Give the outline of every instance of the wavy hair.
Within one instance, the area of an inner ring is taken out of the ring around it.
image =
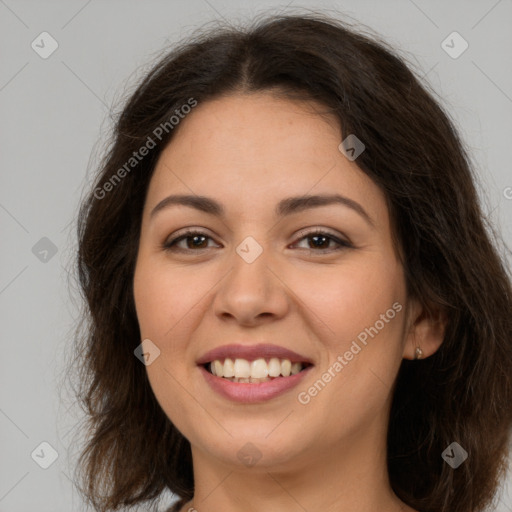
[[[417,361],[403,360],[395,384],[388,434],[388,468],[392,489],[408,505],[423,512],[478,512],[491,503],[505,471],[512,423],[512,299],[510,275],[498,248],[498,237],[484,215],[477,193],[471,162],[454,125],[433,94],[394,50],[377,38],[327,15],[312,13],[301,15],[276,15],[257,20],[247,27],[217,26],[201,31],[167,52],[143,78],[116,119],[111,142],[89,192],[81,203],[78,222],[77,272],[85,309],[75,338],[80,388],[76,394],[87,415],[87,442],[78,460],[80,491],[98,511],[105,512],[146,502],[153,503],[167,489],[181,498],[175,509],[193,497],[194,487],[190,444],[164,414],[151,390],[145,368],[133,354],[141,339],[133,298],[133,280],[145,195],[158,158],[177,130],[168,130],[138,163],[113,184],[113,178],[161,125],[192,98],[199,103],[234,93],[272,91],[286,98],[315,100],[339,120],[343,135],[354,133],[367,146],[356,163],[384,192],[390,213],[394,241],[401,254],[409,298],[416,298],[430,315],[442,309],[448,320],[443,344],[433,356]],[[467,461],[455,470],[443,461],[441,454],[455,440],[469,453]]]

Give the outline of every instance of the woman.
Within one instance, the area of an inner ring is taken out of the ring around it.
[[[318,15],[269,17],[247,29],[216,29],[184,43],[157,64],[128,101],[117,122],[112,145],[80,214],[78,268],[90,315],[79,346],[83,387],[80,397],[89,412],[89,439],[80,459],[84,494],[97,511],[155,501],[166,488],[180,497],[172,511],[368,511],[477,512],[491,502],[504,470],[512,420],[511,287],[509,277],[485,227],[466,153],[447,115],[391,49],[335,20]]]

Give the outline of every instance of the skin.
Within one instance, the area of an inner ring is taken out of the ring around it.
[[[337,148],[343,138],[335,119],[317,114],[314,103],[287,100],[268,93],[236,94],[200,104],[184,119],[158,161],[146,198],[134,282],[134,295],[142,339],[150,339],[162,352],[146,369],[157,400],[169,418],[191,443],[194,467],[195,497],[182,510],[193,508],[199,512],[266,511],[384,512],[413,511],[391,491],[386,466],[386,435],[394,381],[403,358],[413,359],[415,346],[421,346],[425,358],[435,352],[443,339],[444,325],[441,319],[429,319],[418,303],[407,298],[403,270],[392,242],[389,215],[382,191]],[[289,348],[314,360],[314,367],[298,387],[268,401],[255,404],[234,403],[212,391],[194,362],[211,348],[242,341],[247,344],[270,343]],[[306,406],[298,402],[297,395],[311,387],[367,326],[372,326],[396,301],[403,307]],[[362,205],[373,225],[351,208],[337,204],[308,209],[279,219],[272,210],[280,200],[295,195],[340,193]],[[170,194],[193,194],[215,198],[227,211],[222,219],[186,206],[173,205],[150,217],[153,207]],[[201,239],[198,250],[191,239],[179,242],[182,252],[166,252],[161,245],[188,227],[199,229],[211,238]],[[319,248],[301,232],[307,228],[309,235],[320,227],[354,246],[336,251],[335,241],[322,240]],[[264,252],[249,265],[235,250],[248,235],[255,239]],[[250,441],[262,456],[253,467],[246,467],[236,455]]]

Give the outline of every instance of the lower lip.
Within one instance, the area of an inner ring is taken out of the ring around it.
[[[203,366],[199,367],[206,381],[214,391],[227,398],[233,401],[244,403],[253,403],[264,402],[276,397],[297,386],[313,366],[309,366],[297,374],[286,377],[279,377],[266,382],[256,383],[236,383],[224,378],[215,376],[206,370]]]

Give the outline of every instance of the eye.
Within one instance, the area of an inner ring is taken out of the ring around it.
[[[317,230],[307,233],[301,232],[299,242],[306,241],[311,241],[308,247],[303,248],[312,252],[323,253],[336,251],[354,247],[350,242],[341,239],[326,230]],[[162,244],[162,248],[167,251],[198,251],[208,249],[208,240],[214,240],[210,236],[203,232],[198,230],[189,230],[173,238],[169,239]],[[330,247],[333,242],[335,247]],[[181,245],[183,241],[185,246]]]
[[[208,239],[213,240],[211,237],[203,232],[196,230],[187,230],[186,232],[176,237],[166,241],[162,246],[163,249],[167,251],[179,251],[200,250],[208,248]],[[185,247],[178,245],[185,241]]]
[[[318,229],[307,233],[301,232],[300,235],[302,235],[299,241],[311,241],[305,249],[314,252],[318,252],[322,253],[336,251],[354,247],[352,244],[346,240],[342,240],[328,231]],[[332,241],[336,247],[329,247]]]

